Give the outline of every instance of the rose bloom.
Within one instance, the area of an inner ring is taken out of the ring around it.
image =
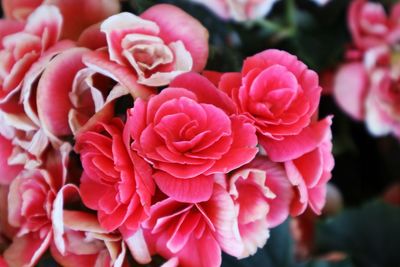
[[[60,151],[49,150],[44,164],[41,169],[28,170],[24,170],[11,183],[8,195],[8,220],[10,225],[19,229],[17,233],[14,237],[11,245],[4,251],[4,257],[7,263],[11,266],[34,266],[49,247],[52,237],[52,227],[51,214],[54,200],[59,189],[65,182],[67,175],[68,156],[70,151],[69,143],[61,146]]]
[[[251,162],[233,173],[229,178],[229,191],[234,201],[235,207],[238,212],[238,222],[240,235],[244,245],[244,249],[239,258],[243,258],[255,254],[258,248],[262,248],[265,244],[269,236],[269,229],[280,224],[288,217],[290,205],[293,197],[293,188],[289,181],[284,168],[282,164],[271,162],[266,156],[258,156]]]
[[[189,267],[200,266],[209,267],[221,265],[221,249],[228,254],[238,257],[243,249],[243,245],[238,234],[237,217],[232,199],[226,190],[220,184],[215,184],[212,194],[209,200],[195,204],[178,202],[171,198],[167,198],[154,204],[151,209],[151,215],[149,219],[143,223],[144,236],[148,246],[144,248],[138,246],[137,251],[146,252],[143,254],[158,254],[169,260],[168,266],[176,266]]]
[[[55,199],[53,207],[52,216],[54,239],[50,247],[51,254],[57,262],[63,266],[69,266],[84,267],[88,266],[105,267],[118,267],[123,266],[125,258],[126,250],[125,245],[122,240],[121,236],[115,233],[110,233],[99,225],[96,215],[81,211],[64,209],[65,204],[74,203],[80,198],[78,188],[71,184],[67,184],[58,193]]]
[[[285,167],[289,180],[294,187],[296,187],[295,196],[291,204],[290,210],[291,216],[296,216],[304,212],[308,205],[317,214],[321,214],[321,211],[325,204],[326,196],[327,184],[331,177],[331,172],[334,166],[334,159],[332,153],[332,136],[330,126],[332,122],[330,117],[329,116],[319,123],[324,123],[325,127],[321,130],[324,134],[320,143],[311,151],[293,160],[285,162]]]
[[[241,116],[233,113],[234,105],[227,95],[218,89],[205,78],[195,73],[188,73],[177,77],[170,86],[148,100],[137,99],[132,109],[128,111],[128,122],[133,126],[129,129],[132,140],[131,148],[153,166],[156,170],[153,176],[158,186],[165,194],[179,201],[192,202],[205,201],[212,195],[213,179],[212,174],[219,173],[226,173],[247,163],[253,159],[258,150],[256,146],[257,140],[254,127]]]
[[[152,171],[149,165],[137,156],[135,152],[129,149],[128,144],[129,133],[123,133],[124,125],[119,118],[115,118],[108,123],[100,123],[93,129],[79,134],[76,139],[75,151],[81,154],[81,160],[84,171],[81,178],[80,189],[83,202],[87,207],[98,211],[98,218],[101,226],[109,231],[118,229],[128,236],[135,232],[143,220],[147,218],[149,211],[151,202],[151,198],[155,190],[154,183],[151,177]]]
[[[0,56],[2,59],[0,62],[0,102],[5,102],[21,88],[23,78],[33,63],[37,61],[44,51],[48,49],[58,41],[61,33],[62,21],[62,17],[58,9],[53,6],[42,6],[30,15],[23,30],[6,36],[2,40],[2,50],[0,50]]]
[[[192,0],[192,2],[196,2],[204,5],[211,10],[220,17],[225,20],[232,19],[236,21],[240,21],[253,20],[262,18],[269,13],[273,6],[278,0]]]
[[[14,130],[10,132],[11,135],[5,132],[0,129],[0,185],[9,185],[14,178],[21,172],[23,168],[23,164],[13,164],[12,159],[13,152],[14,148],[12,141],[12,134],[15,134]],[[6,123],[0,119],[0,123]],[[4,125],[0,127],[0,128],[4,128]],[[2,117],[0,114],[0,118]]]
[[[318,83],[318,75],[295,57],[287,52],[272,49],[264,51],[246,59],[241,73],[227,73],[222,75],[219,84],[219,88],[228,93],[236,105],[238,113],[244,115],[253,123],[257,130],[259,142],[266,151],[271,160],[281,162],[295,158],[311,150],[322,139],[321,125],[310,126],[311,119],[319,104],[321,89]]]
[[[137,74],[139,83],[150,86],[159,86],[166,85],[176,76],[184,72],[192,71],[201,71],[204,67],[206,63],[208,55],[208,31],[195,19],[180,9],[174,6],[165,4],[154,5],[139,16],[129,13],[121,13],[110,17],[102,23],[100,29],[106,36],[106,38],[110,60],[124,66],[128,67]]]
[[[371,2],[364,0],[354,0],[349,7],[348,22],[351,34],[355,45],[358,49],[363,50],[383,44],[398,41],[400,37],[400,23],[398,19],[400,12],[400,3],[392,7],[390,16],[387,15],[382,4]]]
[[[64,20],[62,34],[64,38],[77,39],[83,30],[93,24],[97,23],[110,16],[119,12],[120,8],[119,0],[70,0],[66,1],[62,0],[3,0],[2,5],[6,18],[20,20],[18,21],[23,21],[37,8],[42,5],[56,5],[60,10]]]

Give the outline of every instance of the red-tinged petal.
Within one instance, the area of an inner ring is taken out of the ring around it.
[[[53,257],[56,262],[62,266],[73,266],[78,267],[91,266],[95,266],[98,254],[79,255],[73,254],[62,254],[57,248],[54,243],[51,243],[50,248],[51,256]]]
[[[4,254],[4,258],[10,266],[35,266],[38,261],[48,248],[50,244],[52,235],[50,231],[43,237],[45,238],[40,238],[37,232],[24,235],[20,237],[15,237],[11,245],[5,250]]]
[[[311,151],[321,144],[327,135],[330,134],[330,126],[332,122],[332,117],[330,116],[318,122],[312,124],[297,135],[285,137],[283,140],[274,140],[260,136],[260,142],[263,147],[266,151],[269,157],[273,161],[278,162],[282,162],[291,160],[299,157]]]
[[[8,159],[9,159],[12,153],[13,149],[12,141],[5,138],[1,135],[0,136],[0,185],[6,185],[10,184],[13,179],[20,173],[23,168],[23,165],[17,164],[19,165],[12,165],[8,163]]]
[[[106,36],[100,29],[100,23],[91,26],[84,30],[80,36],[78,40],[78,45],[84,47],[94,50],[107,46],[107,43]]]
[[[231,116],[232,124],[232,134],[233,142],[229,151],[225,154],[213,165],[211,169],[206,172],[208,174],[219,172],[227,173],[228,172],[245,164],[250,162],[254,158],[258,151],[257,145],[257,141],[256,130],[252,124],[245,122],[244,118],[239,116]]]
[[[77,72],[84,67],[82,60],[83,54],[89,50],[82,48],[74,48],[60,54],[53,59],[47,67],[40,78],[37,90],[37,107],[39,117],[43,123],[45,129],[46,129],[56,136],[63,136],[71,133],[68,122],[68,113],[72,106],[71,102],[69,100],[69,94],[72,89],[73,80]],[[57,106],[53,104],[57,102]]]
[[[160,4],[151,7],[143,13],[141,15],[142,18],[156,22],[160,29],[159,36],[163,39],[166,44],[180,40],[184,43],[185,47],[190,53],[192,56],[194,65],[193,68],[194,71],[202,71],[206,64],[208,57],[208,37],[209,35],[207,29],[197,20],[180,9],[172,5],[164,4]]]
[[[358,120],[362,120],[365,115],[365,99],[368,88],[368,77],[364,65],[361,63],[351,63],[344,65],[339,69],[337,73],[334,81],[334,85],[333,94],[338,105],[347,113],[353,118]]]
[[[160,266],[162,267],[178,267],[179,265],[179,258],[175,257],[173,257],[169,259],[164,263],[162,263],[164,264]]]
[[[24,23],[17,21],[4,19],[0,19],[0,49],[4,48],[3,47],[2,41],[5,36],[21,31],[24,27]],[[2,1],[3,5],[6,1]]]
[[[83,172],[80,181],[81,181],[80,188],[81,195],[83,203],[88,207],[92,209],[97,210],[99,209],[98,204],[100,198],[98,197],[104,195],[108,189],[107,187],[96,182],[91,179],[87,176],[85,172]]]
[[[258,248],[263,248],[266,243],[269,236],[269,225],[266,220],[259,220],[246,224],[240,224],[239,229],[240,229],[240,233],[242,237],[244,249],[242,253],[238,258],[241,259],[247,257],[256,253]]]
[[[297,159],[294,159],[293,161],[297,169],[301,174],[304,181],[307,187],[314,187],[318,183],[321,176],[323,172],[323,160],[321,151],[318,149],[316,149],[304,155]]]
[[[210,81],[203,77],[199,74],[195,73],[186,73],[180,75],[173,80],[170,84],[171,87],[178,87],[185,88],[195,94],[199,102],[211,104],[216,106],[224,110],[229,114],[234,113],[235,109],[234,103],[232,101],[225,93],[217,89]]]
[[[244,248],[241,239],[239,232],[238,225],[237,216],[233,201],[228,192],[222,187],[218,184],[214,184],[214,188],[212,196],[209,201],[200,204],[204,211],[207,215],[213,224],[216,230],[215,235],[217,240],[223,251],[231,255],[238,257],[242,254]]]
[[[326,186],[325,184],[323,185],[314,187],[309,189],[309,204],[311,208],[316,214],[320,215],[323,207],[324,207],[326,200]]]
[[[62,34],[64,38],[75,40],[79,37],[80,33],[88,27],[105,19],[110,16],[119,12],[120,8],[120,4],[118,0],[87,0],[83,1],[79,0],[71,0],[67,1],[61,0],[47,0],[46,4],[52,5],[56,5],[60,10],[64,18],[63,22],[63,29]]]
[[[240,88],[240,87],[242,83],[242,77],[241,73],[231,72],[233,73],[225,73],[221,76],[220,81],[217,87],[226,93],[230,96],[232,96],[232,90],[234,90],[236,88]]]
[[[222,76],[224,75],[224,73],[215,71],[204,70],[201,74],[211,82],[215,85],[214,86],[218,87],[220,81]]]
[[[43,0],[3,0],[1,2],[4,13],[7,18],[23,21],[28,17],[31,12],[40,5],[42,4]]]
[[[164,172],[158,172],[154,174],[154,178],[161,191],[177,201],[193,203],[204,201],[208,200],[212,194],[213,188],[213,176],[203,176],[203,175],[191,178],[185,179],[176,178]]]

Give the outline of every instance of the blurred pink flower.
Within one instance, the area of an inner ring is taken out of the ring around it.
[[[225,20],[232,19],[236,21],[240,21],[253,20],[262,18],[269,13],[273,6],[278,0],[191,0],[192,2],[196,2],[204,5],[207,7],[220,17]]]
[[[167,88],[147,101],[137,99],[133,108],[128,113],[129,130],[133,141],[131,147],[156,169],[154,178],[158,186],[165,194],[178,201],[193,202],[205,201],[212,195],[213,178],[210,174],[221,173],[226,173],[247,163],[253,159],[258,150],[256,146],[257,140],[254,127],[245,121],[243,116],[232,114],[234,105],[226,94],[218,89],[204,77],[194,73],[188,73],[177,77]]]

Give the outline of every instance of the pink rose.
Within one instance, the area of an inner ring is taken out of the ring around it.
[[[67,175],[66,167],[67,168],[70,146],[66,144],[60,148],[60,152],[48,151],[46,162],[42,169],[29,170],[25,170],[16,178],[11,182],[8,198],[8,221],[13,226],[19,228],[18,232],[14,237],[12,243],[4,253],[5,260],[12,266],[34,266],[42,255],[47,249],[50,243],[52,236],[52,226],[51,215],[53,203],[58,190],[65,182]]]
[[[142,157],[151,164],[156,170],[153,176],[159,188],[167,195],[179,201],[192,202],[205,201],[211,196],[213,188],[213,178],[210,174],[221,173],[226,173],[252,160],[257,152],[257,140],[254,127],[245,121],[243,116],[233,114],[233,104],[226,94],[219,90],[204,77],[194,73],[188,73],[177,77],[170,86],[148,100],[137,99],[132,109],[128,111],[128,123],[133,126],[129,129],[133,141],[131,146]]]
[[[394,43],[400,39],[400,23],[398,19],[400,4],[393,6],[390,18],[386,13],[383,5],[379,3],[369,2],[365,0],[354,0],[350,6],[348,16],[348,24],[355,44],[357,48],[363,50],[388,43]]]
[[[276,50],[266,50],[245,60],[241,73],[227,73],[222,75],[219,85],[220,89],[228,93],[236,104],[237,112],[246,116],[256,127],[260,144],[263,146],[271,160],[280,162],[292,159],[312,150],[315,144],[319,143],[322,136],[319,125],[310,129],[311,116],[315,113],[319,103],[321,91],[318,81],[318,75],[295,57],[287,52]]]
[[[105,20],[101,25],[101,31],[105,33],[107,41],[109,56],[111,60],[119,64],[130,68],[137,74],[139,83],[151,86],[157,86],[166,85],[176,76],[184,72],[192,71],[201,71],[204,67],[206,63],[208,55],[208,32],[198,21],[178,8],[171,5],[161,4],[152,7],[146,11],[139,17],[130,13],[122,13],[111,17]]]
[[[221,249],[225,252],[234,256],[240,256],[243,246],[238,235],[237,217],[232,200],[226,190],[216,183],[211,197],[208,201],[194,204],[178,202],[170,198],[161,201],[153,205],[151,209],[151,216],[143,225],[145,238],[148,243],[148,249],[151,254],[157,253],[170,261],[171,266],[176,266],[189,267],[200,266],[209,267],[221,265]]]
[[[54,242],[52,242],[50,249],[52,255],[57,262],[63,266],[69,266],[84,267],[89,266],[120,267],[124,264],[126,249],[121,237],[115,233],[110,233],[100,226],[95,215],[81,211],[64,209],[64,205],[73,200],[79,199],[79,189],[73,185],[69,184],[63,187],[56,196],[53,207],[52,218],[54,233]]]
[[[240,21],[253,20],[262,18],[269,13],[273,6],[278,0],[192,0],[192,2],[196,2],[204,5],[210,9],[216,14],[223,19],[227,20],[232,19],[236,21]]]
[[[36,62],[45,51],[57,42],[61,34],[62,18],[57,8],[53,6],[42,6],[30,15],[27,21],[25,28],[21,31],[5,36],[2,40],[2,44],[3,48],[0,52],[1,61],[0,62],[0,102],[5,102],[21,88],[22,81],[26,73],[34,62]]]
[[[331,177],[331,172],[334,166],[334,159],[332,153],[332,137],[330,128],[331,122],[331,117],[328,117],[321,122],[325,122],[324,136],[322,142],[316,146],[313,150],[293,160],[285,162],[285,168],[289,179],[293,186],[297,188],[295,196],[291,204],[291,215],[296,216],[304,212],[308,205],[309,205],[316,214],[321,214],[321,211],[325,204],[326,199],[326,186]]]
[[[136,155],[134,151],[128,149],[127,145],[128,132],[123,132],[124,124],[120,119],[115,118],[109,124],[101,123],[93,130],[81,133],[77,137],[75,148],[76,152],[81,153],[81,160],[84,170],[81,179],[80,189],[83,202],[87,207],[98,211],[98,218],[101,226],[109,231],[119,228],[124,234],[129,235],[137,230],[141,221],[147,218],[150,209],[151,199],[155,189],[154,184],[151,178],[152,171],[148,164]]]
[[[77,39],[83,30],[93,24],[97,23],[110,16],[119,12],[120,8],[119,0],[66,0],[2,0],[2,6],[6,17],[12,19],[23,21],[37,8],[42,5],[53,5],[59,8],[63,17],[63,28],[62,32],[63,38]]]

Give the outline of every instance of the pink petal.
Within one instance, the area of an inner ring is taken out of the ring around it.
[[[335,77],[333,93],[335,99],[339,106],[353,118],[358,120],[362,120],[365,115],[365,99],[368,88],[368,77],[365,68],[362,63],[350,63],[340,67]]]
[[[12,153],[13,148],[12,141],[5,138],[1,135],[0,136],[0,184],[2,185],[6,185],[10,184],[13,179],[20,173],[23,168],[23,165],[11,165],[8,163],[8,159],[9,159]]]
[[[2,41],[5,36],[21,31],[24,27],[24,23],[16,21],[4,19],[0,19],[0,49],[4,48],[3,47]],[[3,5],[4,5],[6,1],[2,1]]]
[[[217,89],[210,81],[198,74],[194,73],[186,73],[178,76],[170,83],[170,87],[185,88],[193,93],[197,96],[198,102],[212,104],[224,110],[229,114],[234,113],[235,109],[234,103],[232,101],[225,93]]]
[[[288,161],[297,158],[311,151],[321,144],[321,143],[330,132],[330,126],[332,122],[332,117],[329,116],[322,120],[318,122],[312,124],[308,127],[304,129],[300,134],[293,136],[288,136],[281,140],[280,141],[262,137],[261,136],[259,141],[266,151],[269,157],[273,161],[279,162]]]
[[[100,23],[91,26],[84,30],[80,36],[78,40],[78,45],[81,46],[94,50],[107,46],[107,43],[106,36],[100,29]]]
[[[166,44],[180,40],[184,43],[185,47],[191,54],[194,62],[193,71],[202,71],[206,64],[208,57],[208,31],[201,23],[180,9],[172,5],[163,4],[153,6],[140,15],[142,18],[156,22],[160,28],[159,36],[163,39]]]
[[[153,175],[155,180],[161,191],[177,201],[193,203],[204,201],[208,200],[212,194],[213,188],[213,176],[205,176],[201,175],[196,177],[186,179],[176,178],[164,172],[158,172]]]
[[[77,72],[84,67],[82,60],[83,54],[89,50],[82,48],[73,48],[62,53],[54,58],[46,68],[40,79],[37,90],[37,106],[38,114],[46,130],[57,136],[63,136],[71,133],[68,122],[68,113],[72,106],[71,102],[69,100],[69,94],[72,89],[73,80]],[[53,104],[57,102],[57,106]]]

